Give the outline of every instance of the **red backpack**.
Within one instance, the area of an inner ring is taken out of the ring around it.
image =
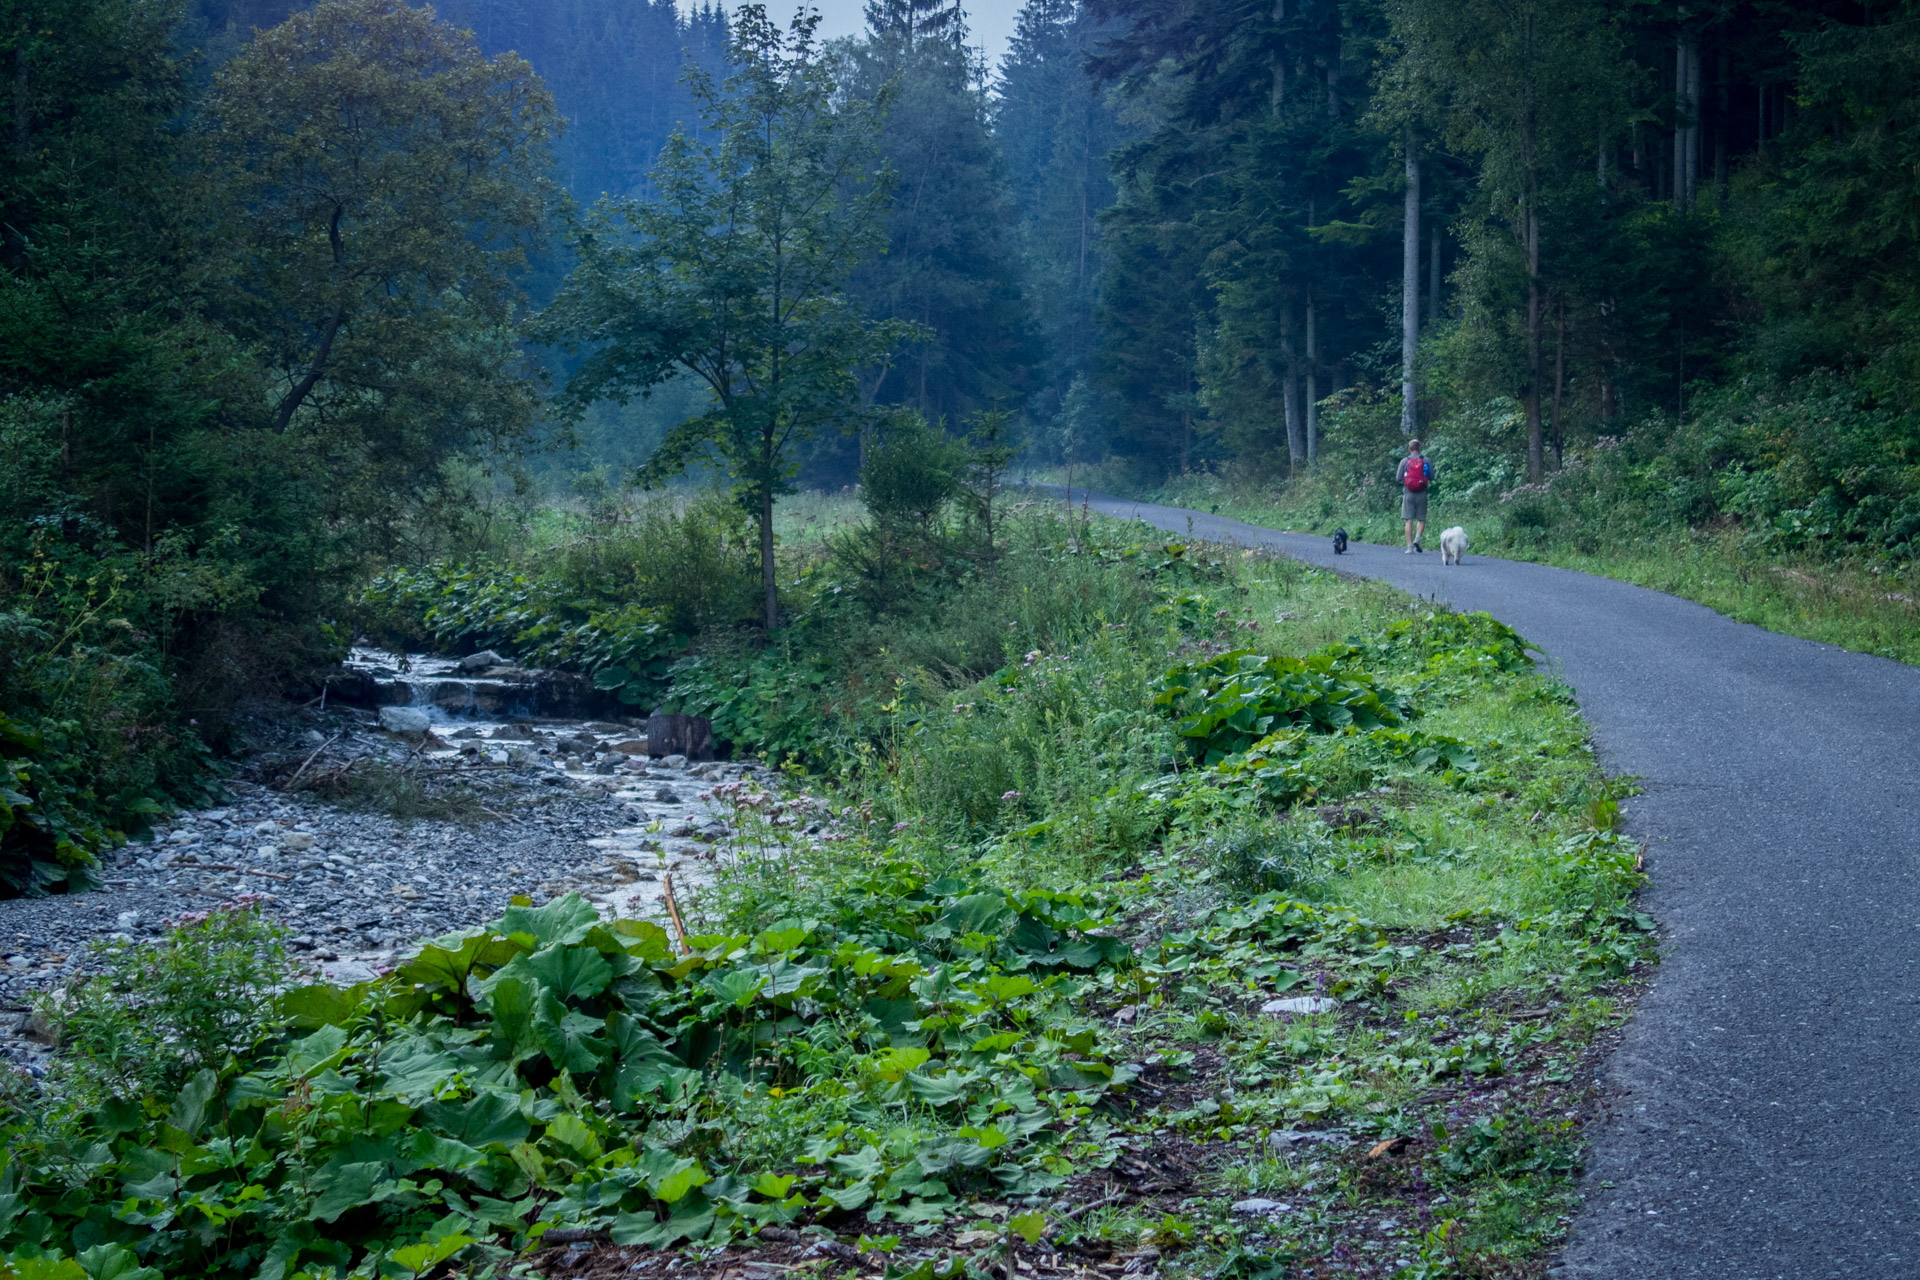
[[[1404,477],[1404,487],[1409,492],[1423,492],[1427,489],[1432,468],[1424,456],[1411,458]]]

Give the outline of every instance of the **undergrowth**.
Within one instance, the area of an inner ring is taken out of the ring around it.
[[[1363,1229],[1386,1241],[1370,1274],[1491,1274],[1536,1261],[1558,1236],[1579,1157],[1577,1064],[1622,1012],[1652,924],[1632,908],[1638,855],[1616,829],[1620,789],[1599,773],[1566,689],[1536,673],[1522,639],[1489,618],[1425,612],[1395,593],[1284,562],[1026,516],[988,558],[950,548],[942,568],[877,601],[825,553],[793,576],[793,624],[764,649],[704,647],[673,678],[689,705],[702,687],[733,744],[782,747],[786,782],[722,786],[736,829],[717,883],[682,902],[690,937],[645,921],[603,920],[576,898],[516,906],[490,926],[443,937],[373,984],[285,991],[239,1035],[181,1057],[156,1078],[107,1069],[113,1036],[74,1035],[41,1094],[16,1084],[0,1181],[0,1246],[36,1275],[302,1278],[502,1274],[552,1231],[704,1256],[772,1225],[864,1238],[903,1274],[959,1274],[939,1259],[976,1248],[1156,1249],[1175,1274],[1313,1275]],[[1301,1213],[1229,1214],[1231,1197],[1283,1189]],[[1274,1135],[1306,1130],[1332,1146],[1276,1147]],[[196,922],[157,948],[197,946]],[[1278,1017],[1263,1002],[1313,997]]]

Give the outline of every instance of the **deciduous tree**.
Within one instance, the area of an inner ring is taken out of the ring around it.
[[[520,297],[514,278],[541,237],[550,204],[549,145],[557,123],[551,98],[523,59],[482,56],[470,36],[396,0],[325,0],[259,36],[221,71],[205,104],[204,185],[214,233],[206,248],[205,271],[215,309],[265,365],[270,381],[268,413],[274,431],[305,433],[340,464],[402,485],[433,474],[447,455],[480,440],[512,438],[530,422],[535,402],[510,335]]]
[[[853,370],[881,360],[912,334],[906,325],[870,320],[845,290],[857,264],[884,246],[887,190],[875,145],[886,100],[843,96],[812,37],[818,16],[802,13],[784,33],[758,5],[746,5],[736,16],[731,47],[735,72],[721,85],[695,70],[691,82],[711,144],[676,133],[654,175],[655,202],[609,199],[596,206],[575,242],[580,262],[539,328],[546,337],[574,343],[587,352],[566,393],[576,409],[598,400],[643,394],[683,370],[706,384],[711,406],[674,429],[639,472],[641,483],[660,482],[699,462],[718,462],[731,476],[739,499],[758,521],[766,626],[779,623],[772,513],[778,495],[790,491],[796,446],[823,431],[856,423],[861,411]]]

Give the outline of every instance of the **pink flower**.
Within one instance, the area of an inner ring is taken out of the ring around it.
[[[903,821],[897,823],[893,826],[892,830],[896,832],[903,831],[908,827],[909,823]]]
[[[1003,793],[1000,798],[1002,802],[1005,802],[1021,798],[1023,793],[1016,790],[1010,790]]]

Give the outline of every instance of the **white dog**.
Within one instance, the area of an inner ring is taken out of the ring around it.
[[[1462,557],[1470,544],[1464,528],[1458,526],[1454,526],[1443,531],[1440,537],[1440,547],[1442,551],[1443,563],[1455,565],[1461,563]]]

